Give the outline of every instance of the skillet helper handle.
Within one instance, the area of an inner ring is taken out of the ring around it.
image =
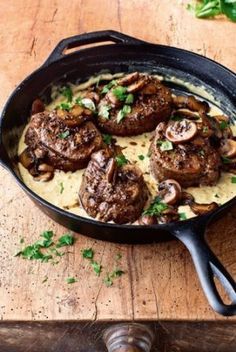
[[[175,236],[179,238],[181,242],[183,242],[188,249],[191,255],[202,287],[206,297],[213,310],[224,316],[231,316],[236,315],[236,284],[234,280],[221,263],[209,247],[204,238],[205,226],[200,226],[193,229],[185,228],[181,234],[181,230],[175,231]],[[218,279],[231,301],[231,303],[229,304],[224,303],[214,281],[214,277]]]
[[[57,60],[65,56],[64,51],[68,49],[79,47],[84,45],[102,42],[110,41],[115,43],[126,44],[134,44],[147,43],[143,41],[113,30],[109,30],[105,31],[101,31],[86,33],[74,36],[61,40],[57,45],[44,64],[45,65]]]

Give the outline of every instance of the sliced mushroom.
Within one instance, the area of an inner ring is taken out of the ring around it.
[[[52,179],[54,175],[53,172],[44,172],[46,173],[39,174],[39,175],[34,177],[35,182],[36,181],[39,181],[46,182]]]
[[[174,117],[180,116],[182,118],[186,118],[192,120],[199,120],[200,116],[195,112],[187,110],[181,109],[179,109],[174,111],[172,116],[174,121]]]
[[[93,114],[91,110],[87,109],[84,108],[76,104],[73,107],[70,111],[71,112],[65,111],[67,110],[57,109],[56,112],[57,116],[69,127],[73,127],[81,125],[84,122],[90,118]]]
[[[31,110],[31,114],[33,115],[37,113],[42,112],[46,109],[45,108],[44,104],[41,99],[38,98],[34,100],[32,104]]]
[[[53,172],[54,170],[54,168],[52,166],[45,163],[43,163],[38,166],[38,171],[43,172]]]
[[[236,141],[232,139],[226,139],[221,142],[221,146],[220,149],[221,153],[224,157],[233,158],[236,156]]]
[[[47,153],[46,150],[43,149],[39,147],[34,150],[34,154],[36,158],[37,159],[41,159],[45,157]]]
[[[146,95],[150,95],[158,93],[157,92],[157,88],[155,84],[151,83],[150,83],[146,85],[145,85],[143,89],[142,90],[142,94]]]
[[[106,177],[108,182],[114,184],[116,179],[117,173],[117,165],[114,158],[110,158],[107,164],[106,171]]]
[[[181,195],[182,191],[180,184],[176,181],[172,179],[168,179],[160,183],[158,187],[158,194],[161,198],[164,203],[171,205],[175,204],[181,199]]]
[[[203,112],[207,113],[210,109],[209,105],[207,102],[198,100],[193,96],[173,96],[173,103],[176,107],[181,108],[187,108],[192,111]]]
[[[96,103],[99,103],[100,99],[99,95],[95,92],[89,92],[86,94],[86,98],[88,98],[92,100]]]
[[[181,203],[183,205],[191,205],[194,201],[194,197],[192,196],[193,195],[187,192],[182,192]]]
[[[227,123],[229,122],[229,117],[225,115],[217,115],[213,117],[215,118],[213,119],[215,119],[219,122],[223,122],[223,121]]]
[[[165,134],[167,139],[172,142],[178,144],[176,143],[181,143],[186,142],[192,139],[197,133],[197,127],[195,123],[186,119],[184,119],[180,121],[175,121],[169,124],[169,125],[166,130]]]
[[[146,78],[141,78],[140,80],[134,83],[127,87],[127,92],[130,93],[134,93],[139,91],[145,86],[146,82]]]
[[[177,208],[176,208],[172,206],[168,206],[168,208],[162,212],[161,216],[158,219],[160,223],[167,223],[177,221],[179,220],[179,216]]]
[[[131,84],[136,81],[139,77],[139,73],[138,72],[134,72],[132,73],[131,73],[117,80],[117,84],[122,86],[126,86]]]
[[[152,225],[157,224],[157,218],[155,216],[147,215],[143,215],[138,219],[138,223],[141,225]]]
[[[35,159],[33,152],[28,148],[26,148],[19,156],[19,160],[22,165],[27,169],[28,169],[33,166]]]
[[[191,210],[197,215],[202,215],[212,211],[218,208],[218,204],[214,202],[213,202],[209,204],[201,204],[194,202],[190,204],[190,206]]]

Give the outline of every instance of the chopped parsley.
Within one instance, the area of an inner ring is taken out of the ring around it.
[[[207,126],[204,126],[203,129],[203,133],[208,133],[209,129]]]
[[[108,145],[112,143],[112,136],[108,134],[104,134],[102,135],[103,141],[104,143]]]
[[[111,274],[111,278],[116,278],[122,276],[125,272],[119,268],[116,268]]]
[[[144,160],[145,156],[143,155],[138,155],[138,157],[140,160]]]
[[[143,211],[143,215],[159,216],[163,213],[162,212],[168,209],[168,205],[167,204],[162,202],[160,198],[161,197],[156,197],[149,207],[145,210]]]
[[[68,130],[66,130],[66,131],[59,134],[58,133],[58,138],[63,139],[65,139],[70,135],[70,131]]]
[[[64,190],[64,186],[63,182],[61,182],[59,183],[60,189],[60,194],[62,194]]]
[[[217,198],[220,198],[218,194],[213,195]]]
[[[117,253],[115,257],[116,262],[117,261],[121,259],[122,257],[121,253]]]
[[[109,273],[107,273],[106,277],[104,279],[104,284],[108,287],[112,286],[113,285],[113,281],[112,278],[111,278]]]
[[[72,284],[78,281],[73,277],[68,277],[66,280],[66,281],[68,284]]]
[[[102,270],[102,265],[96,262],[97,261],[92,261],[91,264],[92,267],[97,276],[100,276],[100,274]]]
[[[87,248],[89,249],[84,249],[81,251],[83,259],[84,258],[89,259],[93,259],[94,253],[93,249],[91,248]]]
[[[58,243],[56,245],[57,248],[61,248],[60,247],[73,245],[74,241],[74,237],[70,234],[65,234],[58,239]]]
[[[59,108],[63,110],[69,111],[72,107],[73,106],[69,103],[62,103],[58,106],[56,107]]]
[[[134,101],[134,95],[130,93],[129,93],[126,98],[125,101],[126,104],[132,104]]]
[[[221,159],[224,164],[228,164],[232,163],[232,160],[230,158],[223,156],[221,156]]]
[[[158,144],[160,146],[160,150],[163,151],[168,151],[173,150],[173,146],[172,142],[171,142],[167,140],[165,141],[157,141],[157,146]]]
[[[221,121],[219,125],[219,128],[222,130],[226,129],[227,127],[228,129],[228,123],[225,121]]]
[[[232,176],[231,179],[231,183],[236,184],[236,176]]]
[[[119,123],[125,118],[127,114],[131,113],[132,110],[130,106],[128,105],[124,105],[120,111],[118,112],[117,117],[117,123]]]
[[[73,97],[73,93],[70,87],[63,87],[61,92],[63,96],[67,99],[67,102],[72,102]]]
[[[116,98],[120,101],[124,101],[126,100],[128,96],[127,92],[127,88],[122,86],[119,86],[115,87],[112,91],[112,92]]]
[[[128,163],[128,161],[124,155],[122,154],[118,155],[117,155],[115,159],[118,167],[120,167]]]
[[[105,119],[109,119],[110,115],[109,117],[109,111],[111,110],[111,106],[107,105],[102,105],[99,110],[99,116],[101,116]]]
[[[108,93],[111,88],[116,85],[117,85],[117,84],[116,80],[114,80],[110,81],[107,85],[104,86],[101,92],[103,94],[104,94]]]
[[[183,213],[179,213],[179,219],[182,220],[182,221],[187,219],[186,213],[182,212]]]

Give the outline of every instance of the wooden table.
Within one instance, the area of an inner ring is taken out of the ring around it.
[[[177,242],[149,245],[123,245],[107,243],[93,240],[81,235],[76,236],[77,240],[57,265],[24,260],[13,255],[19,247],[20,238],[24,237],[26,243],[34,242],[42,231],[52,229],[58,237],[67,230],[52,221],[38,210],[16,184],[10,175],[0,168],[0,315],[2,322],[0,329],[0,343],[1,351],[14,351],[14,336],[20,341],[25,341],[19,332],[23,332],[32,345],[27,351],[39,351],[35,345],[35,335],[25,333],[26,329],[32,329],[31,321],[45,323],[51,321],[45,331],[51,331],[49,327],[53,325],[54,333],[60,322],[79,321],[122,321],[145,320],[165,323],[163,321],[202,321],[227,322],[231,327],[236,318],[227,319],[217,315],[210,308],[201,290],[190,256],[184,247]],[[151,42],[171,45],[187,49],[209,57],[236,71],[236,46],[235,35],[236,25],[223,18],[216,20],[197,20],[186,9],[186,1],[170,1],[122,0],[78,0],[62,1],[10,0],[6,2],[1,1],[0,12],[0,62],[0,81],[1,85],[0,106],[2,106],[12,89],[27,75],[42,64],[60,39],[84,32],[106,29],[114,29]],[[214,250],[229,271],[236,277],[236,209],[232,209],[223,219],[210,227],[208,233],[208,239]],[[80,250],[91,246],[95,252],[96,259],[101,262],[104,272],[113,268],[115,254],[122,253],[120,264],[125,273],[120,279],[115,280],[114,285],[108,289],[103,283],[102,277],[97,277],[86,260],[82,259]],[[62,325],[60,332],[60,340],[62,344],[68,334],[69,325]],[[65,282],[67,276],[76,276],[79,282],[70,285]],[[236,346],[235,330],[232,338],[231,334],[231,346]],[[20,327],[16,329],[16,321],[26,321]],[[42,337],[40,347],[46,342]],[[38,326],[38,331],[46,327]],[[46,275],[48,280],[43,282]]]

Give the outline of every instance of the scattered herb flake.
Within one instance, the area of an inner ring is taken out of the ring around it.
[[[218,194],[213,195],[217,198],[220,198]]]
[[[119,86],[115,87],[112,91],[112,92],[118,100],[123,101],[125,101],[128,95],[127,94],[127,88],[122,86]]]
[[[20,240],[20,244],[23,244],[24,242],[24,238],[21,238]]]
[[[121,253],[117,253],[115,257],[116,262],[117,261],[121,259],[122,257]]]
[[[72,284],[78,281],[73,277],[68,277],[66,280],[66,281],[68,284]]]
[[[91,248],[87,248],[89,249],[84,249],[81,251],[83,259],[84,258],[89,259],[93,259],[94,253],[93,249]]]
[[[158,144],[160,146],[160,150],[163,151],[168,151],[173,150],[173,146],[172,142],[171,142],[167,140],[165,141],[157,141],[157,146]]]
[[[132,104],[134,101],[134,95],[130,93],[131,94],[128,94],[125,100],[125,104]]]
[[[140,160],[144,160],[145,156],[143,155],[138,155],[138,157]]]
[[[207,126],[204,126],[203,129],[203,133],[208,133],[209,129]]]
[[[132,111],[131,107],[128,105],[124,105],[121,110],[120,109],[117,115],[117,123],[120,123],[127,115],[128,114]]]
[[[73,245],[74,241],[74,237],[70,234],[65,234],[58,239],[58,243],[56,245],[57,248],[61,248],[60,247]]]
[[[228,164],[232,163],[232,160],[230,158],[223,156],[221,156],[221,159],[224,164]]]
[[[92,267],[97,276],[100,276],[100,274],[102,270],[102,265],[96,262],[97,261],[92,261],[91,264]]]
[[[112,286],[113,285],[113,281],[112,278],[111,278],[109,273],[107,273],[106,277],[104,279],[104,284],[108,287]]]
[[[62,92],[61,92],[64,97],[67,98],[67,102],[72,102],[73,94],[73,93],[70,87],[63,87],[62,90]]]
[[[159,216],[163,213],[162,212],[168,209],[168,205],[165,203],[163,203],[159,197],[156,197],[149,207],[145,210],[143,211],[143,215]]]
[[[122,154],[118,155],[117,155],[115,159],[118,167],[120,167],[128,163],[128,161],[124,155]]]
[[[112,136],[108,134],[103,134],[102,136],[104,143],[108,145],[112,143]]]
[[[63,139],[65,139],[70,135],[70,131],[68,130],[66,130],[66,131],[59,134],[58,133],[58,138]]]
[[[64,185],[63,182],[61,182],[59,183],[60,189],[60,194],[62,194],[65,188],[64,189]]]
[[[231,179],[231,183],[236,184],[236,176],[232,176]]]
[[[69,111],[72,107],[73,106],[69,103],[62,103],[57,107],[63,110]]]
[[[116,80],[112,80],[112,81],[108,83],[108,84],[104,86],[101,92],[103,94],[104,94],[108,93],[111,88],[116,85],[117,85],[117,84]]]
[[[182,212],[183,213],[179,213],[179,219],[182,221],[187,219],[186,213]]]
[[[99,110],[99,116],[103,117],[105,119],[109,119],[110,115],[109,114],[110,109],[111,111],[111,106],[107,105],[102,105]]]
[[[219,125],[220,129],[223,130],[227,128],[228,127],[228,123],[225,121],[221,121]]]
[[[122,270],[118,268],[116,268],[111,274],[111,278],[116,278],[122,276],[125,272]]]

